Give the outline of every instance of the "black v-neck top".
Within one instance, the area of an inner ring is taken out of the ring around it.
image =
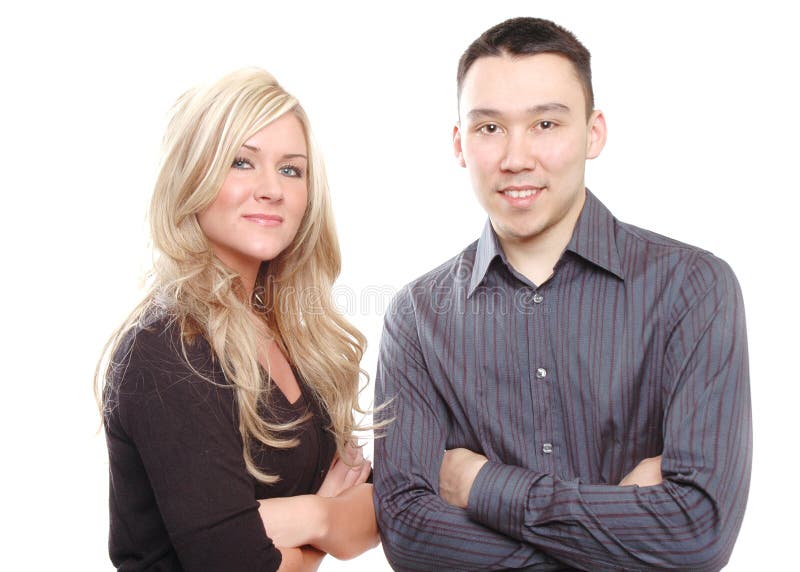
[[[262,414],[274,421],[292,421],[310,412],[309,418],[286,435],[299,438],[299,446],[287,449],[271,449],[258,444],[252,448],[254,462],[265,472],[280,476],[278,483],[268,486],[256,481],[246,470],[235,395],[206,341],[200,338],[186,349],[191,368],[182,354],[178,328],[164,319],[129,333],[113,357],[114,366],[106,392],[109,408],[104,417],[110,464],[110,525],[109,550],[112,562],[120,570],[266,571],[278,569],[282,556],[265,532],[258,510],[258,499],[313,493],[320,487],[335,452],[334,438],[328,430],[328,419],[297,371],[293,370],[302,392],[297,402],[290,403],[274,383],[269,405]]]

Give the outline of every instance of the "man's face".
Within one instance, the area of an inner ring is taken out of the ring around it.
[[[605,122],[601,113],[595,110],[587,121],[585,98],[582,86],[570,61],[559,55],[546,53],[513,58],[509,56],[483,57],[476,60],[465,77],[459,102],[460,122],[454,129],[454,148],[460,164],[468,169],[474,190],[501,241],[520,243],[538,242],[549,243],[548,236],[564,237],[568,240],[583,204],[585,160],[599,155],[605,141]]]

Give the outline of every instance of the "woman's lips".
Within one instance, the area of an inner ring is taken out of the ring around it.
[[[242,217],[251,222],[253,222],[262,226],[275,226],[279,225],[283,222],[283,218],[277,215],[261,214],[247,214]]]

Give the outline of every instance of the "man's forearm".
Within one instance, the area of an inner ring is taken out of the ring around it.
[[[576,480],[566,481],[520,468],[489,462],[481,469],[471,492],[467,511],[472,519],[513,538],[527,543],[577,568],[594,570],[607,566],[617,569],[657,570],[666,569],[719,570],[727,560],[725,539],[719,537],[728,511],[722,510],[708,493],[688,482],[689,475],[669,475],[662,484],[648,488],[583,484]]]
[[[469,570],[500,570],[531,567],[543,571],[563,569],[562,565],[532,545],[515,540],[470,519],[465,510],[448,505],[410,469],[400,470],[377,450],[383,446],[380,439],[376,444],[376,459],[382,459],[375,467],[376,509],[384,549],[395,570],[439,570],[446,569]]]

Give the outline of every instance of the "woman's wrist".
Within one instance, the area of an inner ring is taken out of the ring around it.
[[[327,499],[315,495],[307,494],[290,497],[276,497],[259,501],[259,512],[267,534],[277,546],[297,547],[309,544],[316,544],[326,537],[331,527]]]
[[[327,538],[330,532],[331,522],[331,517],[332,499],[318,495],[303,495],[307,502],[307,513],[310,517],[308,521],[311,528],[310,533],[311,539],[309,543],[317,546]]]

